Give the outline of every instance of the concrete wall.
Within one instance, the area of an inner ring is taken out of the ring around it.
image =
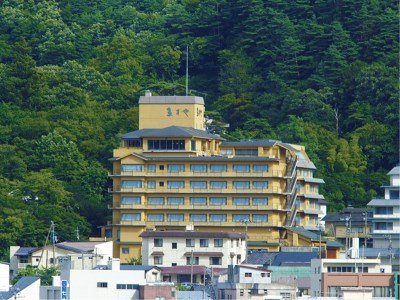
[[[6,263],[1,263],[0,261],[0,292],[8,291],[10,286],[10,269],[8,264]]]

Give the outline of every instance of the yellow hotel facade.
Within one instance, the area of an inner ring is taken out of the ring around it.
[[[113,165],[112,177],[114,186],[109,190],[113,194],[112,215],[112,222],[106,226],[112,233],[114,244],[114,257],[120,257],[122,262],[140,257],[141,239],[139,235],[146,229],[169,230],[184,230],[188,225],[199,231],[221,231],[248,232],[248,249],[261,249],[278,250],[281,245],[289,246],[285,241],[288,227],[297,226],[312,230],[318,230],[318,221],[326,212],[326,201],[318,192],[318,187],[324,180],[312,177],[315,167],[306,154],[304,147],[273,140],[249,140],[230,142],[215,134],[207,133],[203,98],[191,96],[153,96],[147,91],[139,100],[139,130],[122,135],[121,146],[114,150],[112,161]]]

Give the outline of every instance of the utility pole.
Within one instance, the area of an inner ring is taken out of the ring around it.
[[[188,96],[188,87],[189,75],[188,71],[189,72],[188,64],[189,62],[188,53],[189,49],[187,44],[186,47],[186,86],[185,84],[186,88],[186,96]]]
[[[51,221],[52,233],[52,244],[53,260],[53,267],[55,267],[55,232],[54,228],[55,226],[53,221]]]
[[[250,223],[250,220],[248,219],[244,219],[246,220],[241,221],[245,223],[245,252],[246,250],[245,255],[246,255],[245,260],[245,264],[247,264],[248,249],[247,244],[248,228],[248,223]]]
[[[322,237],[322,227],[320,221],[318,222],[319,232],[319,258],[322,259],[322,247],[321,243]]]
[[[77,226],[76,231],[76,238],[78,242],[80,238],[79,233],[79,229]]]
[[[48,240],[51,233],[52,226],[50,226],[48,233],[46,237],[45,243],[43,248],[42,249],[41,255],[39,260],[38,267],[40,267],[44,251],[47,245]],[[46,258],[46,268],[47,266],[47,256]]]
[[[193,250],[191,250],[191,283],[193,286]]]

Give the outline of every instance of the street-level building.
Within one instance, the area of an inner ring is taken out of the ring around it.
[[[357,288],[361,287],[368,288],[372,288],[372,297],[393,297],[394,293],[393,288],[394,286],[392,269],[390,265],[382,265],[380,259],[368,259],[362,258],[354,259],[348,258],[346,259],[315,259],[311,260],[311,292],[313,297],[337,297],[342,295],[342,288]]]
[[[148,230],[141,233],[142,243],[142,263],[145,265],[168,266],[200,265],[210,267],[217,267],[226,266],[229,264],[240,264],[246,256],[245,234],[234,232],[208,232],[185,230],[187,231],[158,231]]]
[[[290,144],[275,140],[245,140],[237,142],[226,141],[221,136],[207,132],[204,114],[204,101],[202,97],[184,96],[153,96],[148,92],[139,101],[139,129],[122,135],[121,147],[114,150],[112,175],[113,187],[109,190],[113,194],[112,215],[112,222],[106,226],[108,232],[112,231],[112,238],[115,242],[114,255],[123,261],[140,256],[141,239],[140,234],[148,228],[159,230],[184,230],[187,225],[192,225],[196,231],[207,231],[248,232],[249,240],[248,246],[278,251],[286,230],[284,226],[302,226],[308,229],[318,229],[318,219],[324,215],[326,204],[317,187],[324,181],[314,177],[315,166],[309,159],[303,146]]]

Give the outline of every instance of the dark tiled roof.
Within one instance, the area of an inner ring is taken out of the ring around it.
[[[223,255],[223,253],[221,252],[193,252],[193,256],[207,256],[218,257],[222,257]],[[192,254],[192,252],[187,252],[183,254],[186,256],[191,256]]]
[[[386,257],[390,255],[388,248],[368,248],[364,249],[363,247],[359,249],[359,251],[360,255],[364,255],[369,258],[384,257]],[[394,255],[396,257],[400,257],[400,248],[393,248],[392,251],[392,255]]]
[[[169,127],[158,129],[142,129],[127,133],[122,135],[123,140],[124,139],[152,138],[189,138],[194,137],[210,139],[214,139],[225,140],[218,135],[209,133],[203,130],[196,129],[187,127],[175,126],[169,126]]]
[[[351,220],[352,224],[357,225],[363,225],[365,222],[364,218],[362,214],[363,212],[372,213],[372,209],[362,208],[360,209],[344,209],[342,213],[335,212],[333,213],[327,213],[325,217],[321,220],[328,222],[334,222],[338,224],[345,224],[346,221],[345,218],[351,215]],[[371,216],[367,218],[367,223],[371,223],[372,216]]]
[[[299,264],[299,263],[303,264],[307,263],[308,264],[312,261],[310,260],[318,257],[318,253],[314,252],[279,252],[275,257],[272,263],[273,266],[277,266],[286,265],[289,263],[295,264]]]
[[[156,266],[138,265],[120,265],[120,270],[142,270],[146,272],[150,270],[155,269],[161,270],[162,269]]]
[[[152,231],[148,230],[150,231],[145,231],[140,234],[140,237],[172,237],[195,238],[227,238],[231,239],[236,238],[245,238],[245,234],[241,233],[233,232],[211,232],[189,231]]]
[[[253,252],[247,256],[247,260],[241,263],[246,263],[254,265],[266,265],[266,264],[270,265],[277,254],[276,252],[259,251],[255,251]]]
[[[93,252],[96,245],[103,243],[104,242],[64,242],[56,244],[56,247],[69,251],[75,252],[78,253],[89,253]]]
[[[21,247],[16,251],[15,256],[27,256],[34,252],[36,250],[40,248],[34,247]]]

